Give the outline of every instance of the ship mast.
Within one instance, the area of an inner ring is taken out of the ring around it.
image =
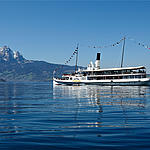
[[[121,65],[121,69],[123,66],[124,54],[125,43],[125,39],[126,39],[124,36],[123,42],[124,40],[123,45],[122,54]]]
[[[76,61],[75,68],[75,72],[77,72],[77,71],[78,67],[77,69],[78,63],[78,48],[79,44],[77,44],[76,53]]]

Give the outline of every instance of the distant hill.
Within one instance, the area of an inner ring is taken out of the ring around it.
[[[49,63],[44,61],[38,61],[28,60],[23,57],[18,51],[12,51],[9,47],[5,46],[1,48],[0,49],[0,79],[8,81],[48,81],[53,78],[52,77],[53,72],[56,68],[60,68],[62,69],[58,69],[57,73],[59,74],[68,70],[72,71],[74,70],[74,66],[62,65]]]

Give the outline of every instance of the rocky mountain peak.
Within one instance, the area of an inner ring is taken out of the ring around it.
[[[1,47],[0,50],[0,61],[2,62],[6,61],[4,62],[14,62],[21,63],[25,62],[26,59],[17,51],[15,51],[11,50],[8,46],[3,46],[5,47]]]

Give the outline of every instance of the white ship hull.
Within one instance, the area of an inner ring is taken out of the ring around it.
[[[134,79],[126,79],[110,80],[63,80],[54,78],[53,80],[53,84],[70,85],[94,85],[109,86],[145,86],[150,85],[150,78]]]

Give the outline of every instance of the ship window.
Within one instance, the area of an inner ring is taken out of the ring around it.
[[[69,80],[69,77],[64,77],[61,79],[65,80]]]
[[[74,78],[74,80],[79,80],[79,78]]]
[[[86,74],[87,73],[83,72],[83,76],[86,76]]]
[[[86,78],[89,80],[92,80],[92,78],[90,77]]]
[[[141,78],[141,75],[137,75],[137,76],[134,77],[136,78]]]
[[[127,79],[129,78],[129,76],[125,76],[122,78]]]
[[[133,74],[132,76],[131,74],[130,78],[134,78]]]
[[[69,79],[72,80],[72,77]]]
[[[146,78],[146,75],[142,75],[141,78]]]

